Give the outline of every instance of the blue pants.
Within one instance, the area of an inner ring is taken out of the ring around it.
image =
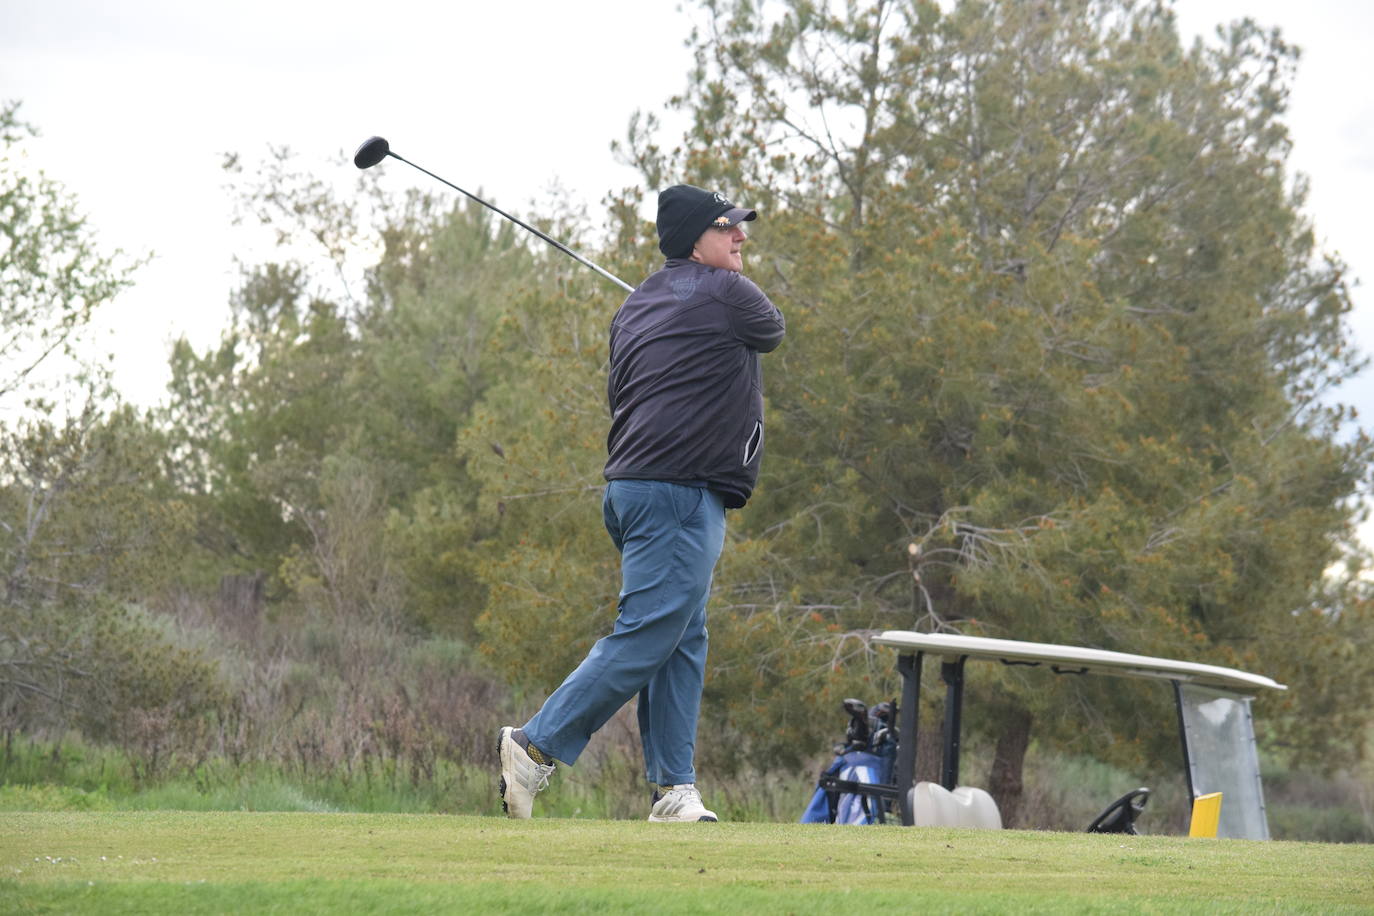
[[[527,738],[546,755],[572,765],[593,735],[629,699],[639,693],[638,718],[648,781],[662,785],[695,783],[694,752],[708,644],[705,608],[713,570],[723,545],[725,529],[724,508],[720,496],[705,488],[648,480],[614,480],[607,487],[602,509],[606,527],[622,556],[622,588],[613,632],[600,640],[523,728]]]

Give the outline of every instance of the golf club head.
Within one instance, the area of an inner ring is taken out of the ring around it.
[[[843,701],[843,707],[852,717],[846,731],[846,746],[851,749],[858,750],[867,750],[870,732],[867,717],[867,707],[862,701],[851,698]]]
[[[360,169],[366,169],[375,165],[389,154],[389,144],[385,139],[379,136],[373,136],[362,143],[355,153],[353,160],[356,167]]]
[[[843,701],[843,707],[845,711],[855,718],[861,718],[866,716],[867,712],[867,705],[858,699],[848,698]]]

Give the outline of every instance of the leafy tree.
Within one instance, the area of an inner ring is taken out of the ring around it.
[[[488,393],[460,438],[459,448],[468,462],[481,495],[477,510],[487,525],[487,537],[475,547],[475,567],[489,593],[479,624],[485,648],[516,681],[546,692],[555,687],[595,640],[606,633],[615,617],[619,582],[616,550],[604,531],[600,498],[604,487],[605,437],[609,419],[605,388],[606,333],[620,295],[590,273],[542,293],[523,321],[504,324],[502,348],[512,354],[511,369]]]
[[[182,649],[137,605],[151,589],[176,579],[191,516],[160,471],[166,441],[129,407],[101,416],[94,408],[61,421],[33,415],[5,432],[0,456],[0,555],[5,583],[0,599],[0,723],[7,731],[78,726],[89,735],[112,738],[131,747],[170,750],[221,695],[216,669],[196,651]],[[156,767],[158,753],[142,758]]]
[[[304,271],[295,266],[269,264],[250,273],[233,300],[233,320],[218,348],[197,355],[184,340],[177,343],[172,356],[172,401],[168,414],[182,457],[177,463],[185,488],[208,497],[214,504],[202,542],[248,568],[275,569],[281,558],[308,539],[308,514],[315,506],[316,476],[321,459],[345,439],[353,411],[346,397],[340,397],[356,356],[347,323],[334,304],[308,295]]]
[[[536,261],[509,225],[493,221],[485,209],[423,194],[388,199],[364,178],[359,195],[369,206],[344,203],[318,179],[297,169],[288,153],[281,150],[241,193],[244,216],[277,229],[285,258],[249,269],[233,301],[232,323],[217,347],[200,355],[182,341],[173,357],[173,403],[167,419],[180,438],[186,487],[200,494],[202,539],[232,566],[270,571],[280,593],[333,613],[469,632],[483,600],[465,552],[474,537],[475,492],[454,442],[505,356],[488,342],[529,282]],[[381,257],[364,268],[358,266],[359,231],[381,239]],[[376,229],[359,230],[371,218]]]

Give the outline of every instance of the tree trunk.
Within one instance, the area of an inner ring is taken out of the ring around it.
[[[1023,793],[1023,765],[1030,738],[1032,715],[1023,708],[1017,706],[1008,709],[1004,715],[1002,730],[997,742],[990,778],[989,791],[999,807],[1004,827],[1010,828],[1019,826]]]
[[[924,723],[925,727],[919,731],[914,772],[916,782],[927,781],[939,784],[941,778],[942,758],[941,721],[933,718]]]
[[[250,637],[256,634],[265,602],[265,574],[259,570],[250,575],[236,574],[222,576],[219,589],[219,618],[242,636]]]

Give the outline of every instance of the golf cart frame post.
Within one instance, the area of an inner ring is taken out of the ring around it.
[[[1087,648],[948,634],[927,634],[908,631],[886,631],[873,639],[873,644],[893,647],[899,652],[897,667],[903,679],[898,748],[892,786],[857,786],[853,789],[879,798],[897,796],[903,826],[915,825],[912,798],[919,719],[918,703],[924,656],[929,652],[941,657],[941,678],[947,687],[942,737],[941,786],[952,793],[958,785],[965,662],[970,658],[992,659],[1007,665],[1047,666],[1056,674],[1125,676],[1170,682],[1176,701],[1189,799],[1220,790],[1231,803],[1222,807],[1221,836],[1269,839],[1250,707],[1251,695],[1258,689],[1288,689],[1269,678],[1229,668]]]

